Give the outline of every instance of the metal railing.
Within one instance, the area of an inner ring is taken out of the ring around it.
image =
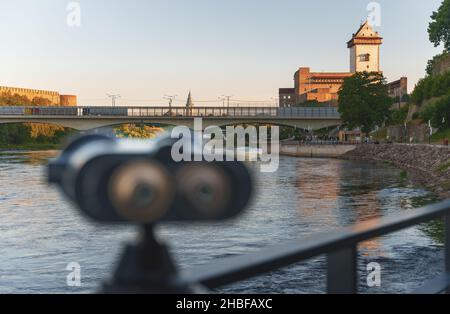
[[[154,117],[163,118],[202,117],[224,118],[228,117],[243,118],[307,118],[314,119],[318,118],[333,119],[340,119],[340,115],[336,107],[331,107],[313,108],[307,107],[295,107],[289,108],[267,107],[198,107],[194,108],[178,107],[101,107],[87,106],[85,107],[0,107],[0,115],[11,116],[59,116],[98,117],[139,117],[150,118]]]
[[[445,217],[445,273],[427,283],[414,293],[450,293],[450,200],[441,203],[428,206],[395,216],[367,221],[354,226],[296,241],[274,246],[253,254],[222,259],[210,265],[196,267],[184,275],[184,280],[190,283],[199,283],[211,289],[220,287],[260,275],[322,255],[327,255],[327,292],[333,294],[352,294],[358,292],[357,277],[357,262],[358,244],[367,240],[379,237],[440,218]]]

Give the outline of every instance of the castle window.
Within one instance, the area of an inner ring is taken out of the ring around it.
[[[370,54],[363,54],[359,56],[360,58],[360,62],[369,62],[370,60]]]

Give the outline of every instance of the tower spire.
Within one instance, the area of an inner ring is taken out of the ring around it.
[[[192,112],[194,107],[194,104],[192,98],[191,91],[189,91],[189,92],[186,104],[186,116],[192,116]]]
[[[186,105],[187,108],[191,108],[194,107],[193,101],[192,100],[191,91],[189,91],[189,92]]]

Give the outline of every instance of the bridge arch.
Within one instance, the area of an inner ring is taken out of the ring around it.
[[[287,119],[282,119],[264,120],[253,119],[249,120],[229,121],[224,121],[216,125],[218,126],[221,127],[243,125],[243,124],[254,125],[256,124],[261,125],[273,125],[283,127],[289,127],[299,129],[307,130],[309,129],[314,130],[318,130],[331,127],[336,127],[342,125],[342,122],[337,120],[309,120]],[[208,121],[205,122],[203,127],[207,127],[215,124]]]
[[[7,123],[40,123],[44,124],[57,125],[70,128],[81,131],[87,131],[105,127],[111,127],[126,124],[147,124],[169,126],[186,126],[190,128],[194,128],[194,117],[172,118],[168,117],[164,118],[143,118],[125,117],[121,118],[97,117],[74,117],[70,118],[52,117],[0,117],[0,124]],[[335,127],[342,124],[340,120],[336,119],[249,119],[237,118],[233,119],[227,118],[226,119],[205,117],[202,120],[203,129],[210,126],[217,126],[221,127],[246,124],[266,124],[291,127],[301,129],[308,129],[317,130],[329,127]]]
[[[133,119],[129,120],[125,119],[88,119],[84,120],[80,119],[52,119],[46,118],[42,119],[38,118],[28,118],[24,117],[19,119],[10,119],[0,118],[0,124],[31,123],[43,124],[59,126],[69,128],[80,131],[89,131],[105,127],[116,127],[127,124],[140,124],[155,125],[165,127],[176,126],[176,123],[171,123],[167,121],[155,121],[147,119],[139,120]]]

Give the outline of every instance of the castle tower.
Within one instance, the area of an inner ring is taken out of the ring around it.
[[[367,20],[358,30],[347,44],[350,51],[350,72],[354,73],[359,72],[380,72],[380,47],[382,44],[382,37],[380,37],[379,33],[375,31]]]

